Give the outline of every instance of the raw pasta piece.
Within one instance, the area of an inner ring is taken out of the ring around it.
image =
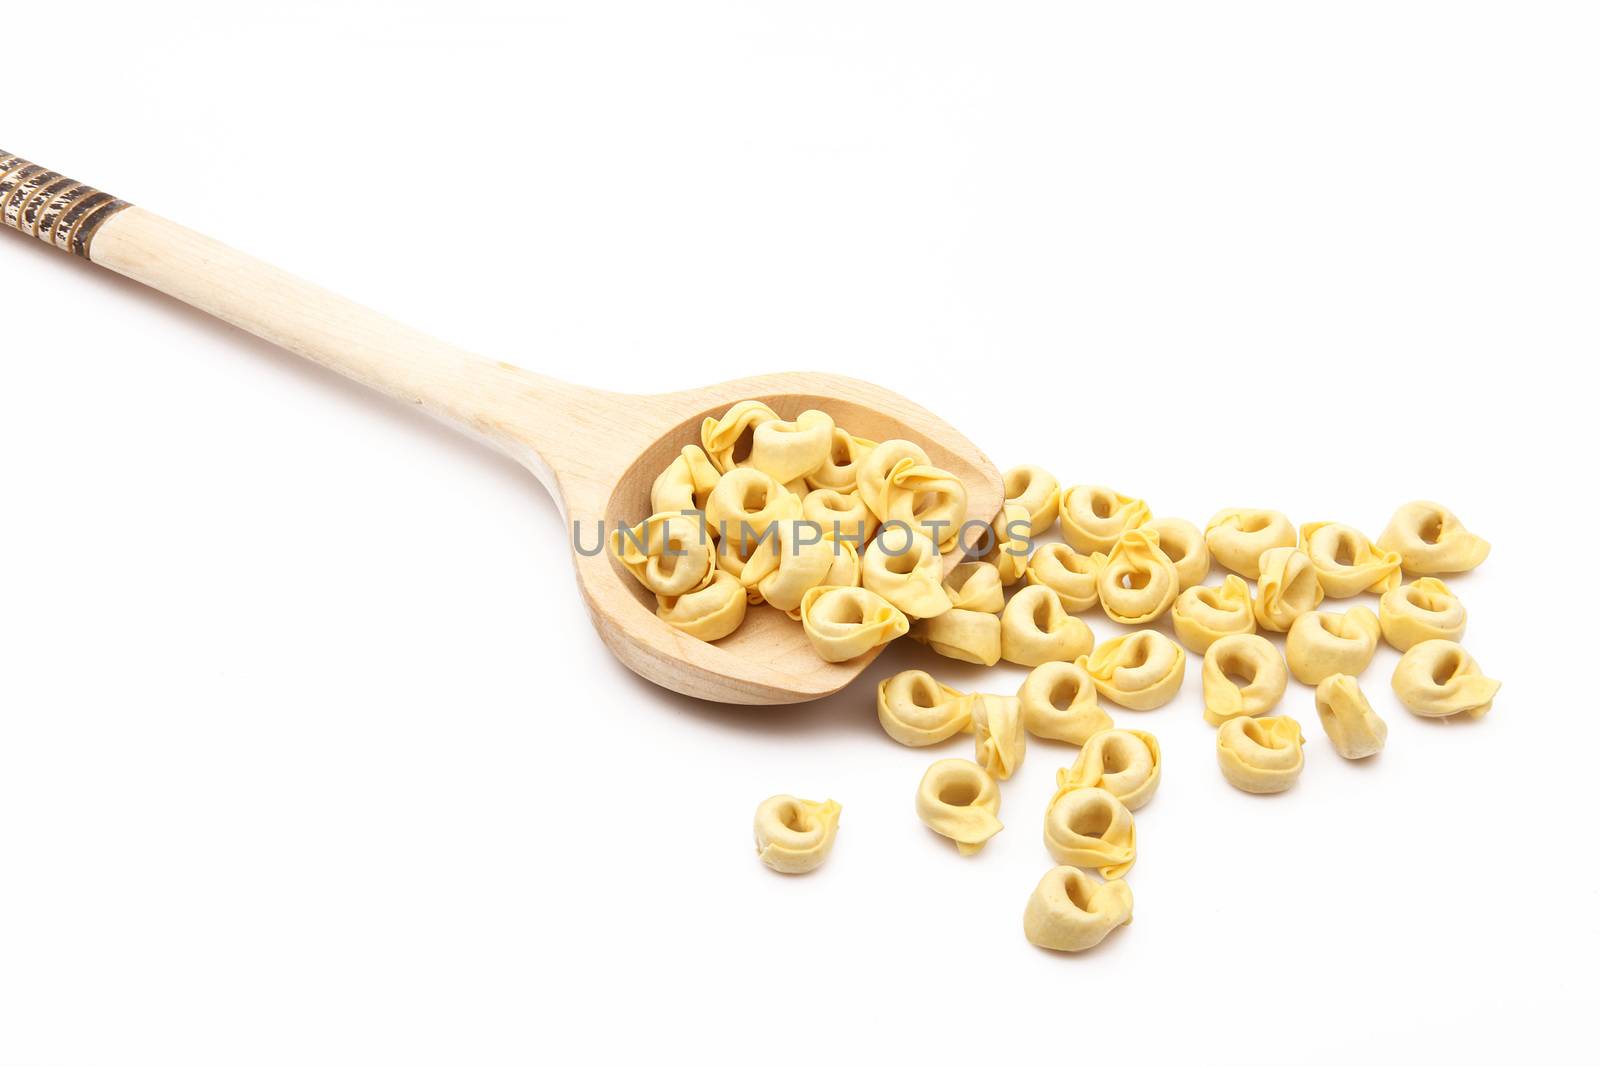
[[[804,593],[811,588],[827,584],[827,579],[840,556],[836,544],[822,538],[820,529],[802,520],[786,519],[774,524],[772,567],[757,581],[757,591],[765,602],[784,612],[797,611]]]
[[[1103,486],[1079,485],[1062,492],[1059,509],[1063,538],[1072,548],[1081,553],[1108,552],[1123,533],[1142,525],[1150,519],[1149,506],[1142,500],[1121,495]]]
[[[1121,879],[1097,882],[1074,866],[1059,866],[1048,872],[1040,881],[1030,897],[1024,915],[1024,933],[1030,943],[1045,949],[1072,952],[1088,949],[1100,944],[1113,929],[1131,922],[1133,903],[1131,888]]]
[[[1430,501],[1414,501],[1399,508],[1377,541],[1378,548],[1399,552],[1404,570],[1413,574],[1428,576],[1469,571],[1484,561],[1490,550],[1489,542],[1467,531],[1456,516],[1441,505]]]
[[[1315,692],[1316,708],[1323,727],[1337,753],[1345,759],[1354,760],[1368,757],[1381,751],[1386,741],[1387,725],[1373,710],[1360,688],[1356,678],[1347,674],[1335,674],[1327,677],[1317,684]]]
[[[1298,722],[1288,716],[1254,717],[1243,716],[1231,719],[1221,725],[1217,739],[1218,762],[1224,777],[1239,790],[1256,794],[1281,792],[1292,786],[1304,767],[1303,738]]]
[[[738,465],[734,460],[734,451],[748,433],[753,440],[754,429],[765,422],[782,420],[766,403],[754,400],[736,402],[719,420],[708,417],[702,421],[701,438],[705,453],[719,472],[726,473]]]
[[[955,543],[965,516],[966,490],[958,478],[934,466],[920,447],[908,441],[890,440],[882,443],[860,462],[857,473],[857,486],[863,500],[882,523],[900,522],[933,539],[943,551]]]
[[[1439,718],[1463,714],[1475,719],[1483,717],[1490,710],[1501,683],[1484,675],[1475,660],[1456,642],[1434,639],[1418,643],[1404,653],[1396,667],[1391,682],[1394,692],[1407,709],[1422,717]]]
[[[1117,541],[1097,579],[1097,586],[1100,602],[1107,616],[1116,622],[1126,625],[1141,625],[1157,618],[1171,607],[1178,596],[1180,583],[1176,567],[1159,547],[1159,534],[1148,525],[1125,533]]]
[[[768,527],[769,535],[758,541],[741,543],[731,539],[724,540],[717,548],[717,565],[720,571],[736,578],[745,589],[749,604],[759,604],[764,601],[759,589],[759,582],[777,566],[777,540],[775,527]]]
[[[1230,634],[1247,634],[1256,632],[1256,623],[1249,587],[1243,578],[1230,573],[1219,587],[1195,586],[1180,593],[1172,608],[1171,617],[1174,631],[1179,641],[1191,651],[1203,655],[1214,642]]]
[[[1081,613],[1099,604],[1097,581],[1100,570],[1105,566],[1107,558],[1102,552],[1089,555],[1079,554],[1066,544],[1049,544],[1036,549],[1025,571],[1028,585],[1044,585],[1056,593],[1064,609],[1070,613]]]
[[[748,601],[745,589],[734,576],[718,570],[709,586],[680,596],[657,597],[657,616],[671,626],[691,636],[709,642],[718,640],[736,630],[745,617]]]
[[[1109,729],[1094,734],[1085,742],[1072,767],[1058,770],[1057,779],[1058,789],[1052,804],[1064,793],[1076,789],[1098,786],[1114,795],[1131,811],[1139,810],[1153,797],[1161,778],[1161,754],[1156,738],[1151,734],[1138,730]]]
[[[1400,553],[1378,549],[1360,530],[1346,524],[1319,522],[1301,526],[1301,547],[1311,560],[1326,596],[1337,599],[1351,597],[1363,592],[1382,593],[1400,584]]]
[[[861,461],[877,447],[877,443],[850,434],[842,428],[835,426],[831,439],[830,450],[817,468],[806,475],[804,481],[810,491],[826,489],[844,492],[855,491],[858,467]]]
[[[1003,479],[1006,502],[1021,504],[1030,516],[1030,536],[1037,536],[1047,531],[1056,520],[1060,501],[1060,486],[1056,478],[1041,467],[1034,465],[1020,465],[1005,472]]]
[[[707,499],[720,477],[720,473],[711,463],[701,448],[690,445],[683,447],[679,455],[656,477],[651,490],[651,514],[681,512],[697,512],[702,520]]]
[[[875,592],[911,618],[927,618],[940,615],[951,609],[951,601],[943,589],[943,564],[936,547],[927,537],[900,527],[890,527],[881,532],[867,547],[862,557],[862,577],[865,588]]]
[[[1236,634],[1223,637],[1211,645],[1204,656],[1202,678],[1204,717],[1208,723],[1215,726],[1238,716],[1258,716],[1272,710],[1280,701],[1286,689],[1288,676],[1283,657],[1271,642],[1256,634]],[[1243,685],[1234,679],[1245,679]]]
[[[1319,606],[1324,596],[1314,567],[1306,553],[1296,548],[1273,548],[1263,553],[1260,562],[1256,596],[1253,606],[1257,623],[1262,629],[1280,632],[1287,631],[1297,617]]]
[[[998,570],[993,564],[980,561],[966,561],[955,566],[944,579],[943,587],[954,608],[998,614],[1004,608],[1004,595]]]
[[[1178,575],[1180,591],[1204,582],[1210,573],[1211,555],[1203,534],[1195,525],[1180,517],[1152,518],[1143,528],[1154,530],[1158,538],[1157,548],[1173,563]]]
[[[1149,710],[1166,703],[1174,697],[1181,686],[1185,670],[1185,655],[1175,642],[1156,631],[1147,629],[1111,639],[1097,646],[1090,655],[1078,661],[1086,668],[1101,696],[1121,706],[1135,710]]]
[[[1016,697],[976,693],[972,708],[972,721],[978,765],[995,778],[1001,780],[1009,779],[1025,758],[1026,738],[1019,702]]]
[[[820,866],[832,849],[842,807],[833,800],[818,802],[777,794],[758,805],[754,825],[756,846],[760,860],[774,870],[788,874],[806,873]]]
[[[1025,506],[1008,501],[1003,507],[1001,515],[991,530],[992,543],[982,559],[995,566],[1002,585],[1011,586],[1021,579],[1027,566],[1031,544],[1029,537],[1029,519]]]
[[[904,614],[876,594],[862,588],[819,586],[807,590],[801,601],[801,620],[806,634],[819,657],[829,662],[843,662],[868,652],[905,634],[910,626]]]
[[[1105,878],[1122,878],[1134,864],[1136,856],[1136,838],[1133,815],[1115,795],[1097,787],[1087,787],[1056,795],[1048,807],[1044,822],[1044,844],[1057,864],[1085,868],[1097,868]]]
[[[640,583],[659,596],[680,596],[711,585],[716,569],[715,547],[707,537],[698,517],[672,512],[653,515],[632,529],[619,529],[613,532],[612,553]]]
[[[818,525],[827,539],[852,543],[859,549],[868,543],[877,530],[878,521],[855,490],[845,491],[822,488],[810,491],[802,499],[802,514],[805,519]]]
[[[1044,586],[1027,586],[1017,592],[1006,605],[1001,616],[1001,657],[1009,662],[1031,667],[1053,660],[1073,660],[1088,653],[1093,647],[1093,634],[1082,620],[1066,614],[1055,594]]]
[[[877,704],[879,720],[885,732],[897,742],[910,747],[922,747],[939,743],[958,733],[972,730],[974,697],[938,682],[929,673],[919,670],[906,670],[884,679],[878,687]]]
[[[1423,641],[1436,639],[1459,641],[1465,630],[1467,618],[1464,606],[1443,581],[1432,577],[1423,577],[1385,593],[1381,598],[1378,614],[1383,637],[1394,648],[1403,652]]]
[[[1002,648],[1002,627],[1000,617],[991,613],[954,608],[941,615],[917,621],[910,629],[910,637],[946,657],[991,667],[1000,660]]]
[[[1371,662],[1380,634],[1380,624],[1376,615],[1364,606],[1357,606],[1341,614],[1323,611],[1308,612],[1296,618],[1288,630],[1285,647],[1289,668],[1297,680],[1308,685],[1315,685],[1332,674],[1359,675]]]
[[[741,550],[769,535],[773,524],[780,520],[802,518],[802,506],[800,498],[763,472],[753,468],[741,467],[723,475],[706,500],[706,520],[723,546],[731,545]]]
[[[1018,695],[1025,729],[1037,736],[1082,746],[1093,734],[1113,727],[1112,718],[1099,706],[1094,682],[1082,664],[1065,662],[1047,662],[1033,669],[1021,685]]]
[[[994,778],[976,764],[963,759],[943,759],[933,763],[924,774],[917,791],[916,809],[919,819],[933,831],[955,842],[960,855],[972,855],[981,849],[986,842],[1004,827],[999,819],[1000,793]]]
[[[760,402],[745,401],[735,405],[720,421],[707,419],[702,428],[702,439],[711,461],[725,473],[738,468],[752,468],[762,471],[781,484],[794,482],[817,470],[828,457],[835,427],[831,416],[814,409],[804,411],[792,422],[783,420],[764,405],[747,409],[743,405]],[[736,446],[746,427],[751,431],[750,452],[745,458],[735,459]]]
[[[1212,517],[1205,530],[1205,539],[1212,556],[1222,566],[1252,581],[1260,576],[1261,555],[1269,549],[1294,547],[1298,541],[1295,528],[1282,513],[1268,509],[1224,509]]]

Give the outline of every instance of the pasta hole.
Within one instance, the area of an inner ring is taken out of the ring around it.
[[[1104,519],[1109,518],[1112,513],[1112,502],[1107,496],[1096,494],[1091,501],[1091,511],[1096,517]]]
[[[1268,527],[1270,520],[1266,515],[1248,515],[1239,520],[1238,527],[1241,532],[1248,533],[1258,533],[1263,531]]]
[[[1109,806],[1101,800],[1078,808],[1073,814],[1069,824],[1072,830],[1085,836],[1102,837],[1110,827],[1112,820],[1112,812]]]
[[[745,427],[736,441],[732,453],[732,460],[735,465],[739,465],[749,457],[753,449],[753,443],[755,428],[753,424]]]
[[[1443,685],[1450,681],[1461,666],[1459,656],[1453,651],[1437,660],[1432,673],[1432,680],[1437,685]]]
[[[780,815],[780,819],[783,825],[791,831],[804,832],[806,828],[804,816],[797,806],[793,804],[787,804]]]
[[[1040,597],[1037,602],[1032,613],[1032,620],[1035,627],[1043,632],[1050,632],[1052,620],[1052,605],[1050,597]]]
[[[768,498],[767,487],[762,483],[753,481],[745,490],[741,502],[744,509],[753,513],[758,512],[766,507]]]
[[[1348,535],[1342,534],[1336,543],[1333,555],[1334,562],[1345,567],[1354,566],[1356,561],[1356,551],[1353,539]]]
[[[1225,677],[1237,687],[1243,689],[1254,682],[1256,674],[1255,664],[1242,661],[1239,657],[1230,656],[1225,658],[1219,665]]]
[[[1058,679],[1050,690],[1048,697],[1048,702],[1059,710],[1069,707],[1078,697],[1081,690],[1080,683],[1077,677],[1069,675]]]
[[[970,806],[978,797],[978,787],[971,781],[963,780],[947,783],[941,787],[938,795],[940,801],[951,806],[960,807]]]
[[[1090,908],[1090,895],[1088,886],[1083,878],[1069,876],[1063,886],[1066,895],[1072,904],[1080,910],[1087,912]]]
[[[1122,588],[1130,590],[1141,590],[1147,587],[1151,579],[1151,575],[1143,571],[1129,571],[1122,574],[1119,583]]]
[[[1431,514],[1418,526],[1417,535],[1422,541],[1429,544],[1436,544],[1442,534],[1443,520],[1441,515]]]

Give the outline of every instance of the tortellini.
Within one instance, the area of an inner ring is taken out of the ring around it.
[[[1177,572],[1180,591],[1204,582],[1210,573],[1211,555],[1203,534],[1195,525],[1181,518],[1165,517],[1150,520],[1143,528],[1155,531],[1158,539],[1157,547],[1172,563]]]
[[[828,662],[843,662],[864,654],[905,634],[910,625],[904,614],[880,596],[865,589],[853,587],[819,586],[808,589],[800,601],[801,621],[806,634],[818,656]]]
[[[1061,492],[1058,480],[1042,468],[1035,465],[1020,465],[1005,472],[1003,479],[1006,502],[1022,505],[1030,517],[1030,536],[1037,536],[1047,531],[1056,521]]]
[[[1242,577],[1230,573],[1219,587],[1194,586],[1180,593],[1171,610],[1173,629],[1179,641],[1191,651],[1203,655],[1214,641],[1231,634],[1253,634],[1257,629],[1249,586]]]
[[[821,488],[812,490],[802,500],[802,517],[820,527],[824,537],[830,540],[852,543],[859,549],[865,546],[877,531],[878,521],[855,490],[845,491]]]
[[[1341,757],[1352,760],[1365,758],[1380,752],[1386,742],[1387,725],[1373,710],[1360,688],[1356,678],[1347,674],[1333,674],[1316,684],[1315,703],[1321,723],[1335,750]]]
[[[1016,697],[977,693],[972,704],[972,721],[976,750],[976,761],[987,773],[999,780],[1009,779],[1025,758],[1026,738],[1019,702]]]
[[[1131,922],[1133,903],[1131,890],[1123,878],[1097,882],[1076,867],[1063,865],[1050,870],[1040,881],[1030,897],[1024,913],[1024,933],[1029,942],[1039,947],[1057,951],[1081,951],[1100,944],[1112,930]]]
[[[1248,579],[1259,578],[1261,555],[1270,549],[1294,547],[1297,542],[1296,529],[1283,514],[1275,511],[1256,509],[1225,509],[1212,517],[1205,530],[1205,539],[1212,557],[1225,568]]]
[[[702,423],[702,443],[711,462],[725,474],[737,468],[752,468],[764,472],[780,484],[792,483],[818,469],[829,456],[835,428],[833,419],[823,411],[805,410],[792,422],[785,421],[760,401],[741,401],[733,406],[720,420],[708,418]],[[748,429],[751,435],[749,456],[736,458],[737,446]]]
[[[1098,732],[1112,728],[1113,720],[1099,705],[1095,686],[1084,665],[1067,662],[1047,662],[1034,668],[1021,685],[1018,695],[1025,729],[1036,736],[1081,745]]]
[[[998,570],[993,564],[980,561],[967,561],[957,565],[945,576],[943,587],[954,608],[997,614],[1004,609],[1004,594]]]
[[[818,467],[805,475],[805,484],[809,490],[831,490],[848,493],[856,490],[858,465],[877,447],[877,443],[852,435],[840,427],[835,426],[831,439],[830,449]]]
[[[1029,520],[1026,508],[1020,504],[1008,502],[1003,506],[1001,515],[991,531],[993,542],[983,559],[995,566],[1002,585],[1011,586],[1021,579],[1027,566],[1031,543],[1029,539]]]
[[[878,686],[877,705],[879,720],[885,732],[900,744],[912,747],[922,747],[939,743],[958,733],[972,730],[974,697],[938,682],[929,673],[919,670],[906,670],[885,679]]]
[[[1058,789],[1052,804],[1064,793],[1081,788],[1098,787],[1118,798],[1130,811],[1137,811],[1150,801],[1159,785],[1161,774],[1161,758],[1159,745],[1152,734],[1138,730],[1110,729],[1092,735],[1083,745],[1072,767],[1059,770],[1057,776]]]
[[[1070,613],[1081,613],[1099,604],[1098,575],[1108,559],[1102,552],[1089,555],[1079,554],[1066,544],[1042,545],[1035,550],[1025,571],[1026,582],[1030,585],[1043,585],[1056,593],[1064,609]]]
[[[878,445],[857,467],[857,485],[862,499],[882,523],[900,522],[934,540],[943,551],[955,543],[965,516],[967,497],[965,488],[958,478],[932,465],[926,453],[911,441],[889,440]]]
[[[814,587],[824,585],[841,557],[847,559],[844,548],[822,538],[819,529],[801,520],[782,520],[774,524],[772,535],[772,552],[762,554],[762,574],[756,584],[757,591],[765,602],[782,611],[797,611],[805,592]],[[741,579],[749,578],[748,570]]]
[[[1125,625],[1141,625],[1156,619],[1171,607],[1179,594],[1179,577],[1175,565],[1159,548],[1159,534],[1148,525],[1125,533],[1118,539],[1097,579],[1097,588],[1101,605],[1109,619]]]
[[[1088,787],[1057,794],[1047,809],[1044,824],[1044,842],[1048,851],[1057,864],[1086,868],[1096,868],[1107,878],[1121,878],[1133,867],[1136,857],[1136,839],[1133,815],[1116,796],[1099,787]]]
[[[806,873],[820,866],[831,850],[837,831],[842,806],[832,800],[821,802],[806,800],[787,795],[776,795],[758,805],[754,825],[756,848],[761,861],[774,870],[788,874]]]
[[[1273,548],[1263,553],[1260,560],[1256,597],[1253,605],[1257,623],[1263,630],[1285,632],[1299,616],[1317,607],[1324,597],[1314,566],[1306,553],[1294,548]]]
[[[1288,677],[1283,657],[1269,641],[1257,634],[1236,634],[1223,637],[1211,645],[1203,657],[1202,682],[1205,720],[1212,725],[1218,725],[1235,717],[1263,715],[1277,705],[1286,690]]]
[[[1223,722],[1217,737],[1218,762],[1223,775],[1235,787],[1248,793],[1263,794],[1281,792],[1291,787],[1299,776],[1304,766],[1303,737],[1298,723],[1288,716],[1258,717],[1242,716]]]
[[[1332,674],[1359,675],[1371,662],[1380,634],[1379,620],[1369,608],[1358,606],[1342,614],[1323,611],[1308,612],[1296,618],[1288,630],[1285,647],[1289,668],[1297,680],[1308,685],[1315,685]]]
[[[1102,643],[1082,662],[1101,696],[1127,708],[1135,710],[1149,710],[1171,701],[1181,686],[1185,670],[1184,651],[1173,641],[1154,630],[1141,630]]]
[[[709,495],[706,504],[706,520],[724,547],[745,548],[769,535],[772,524],[784,519],[802,518],[802,505],[799,497],[759,469],[741,467],[724,474]]]
[[[867,547],[862,557],[862,578],[864,587],[876,593],[911,618],[929,618],[948,612],[952,605],[943,588],[943,564],[937,549],[929,538],[903,527],[891,527],[884,530]]]
[[[1399,584],[1401,561],[1400,553],[1378,549],[1361,531],[1345,524],[1320,522],[1303,525],[1301,529],[1301,546],[1312,562],[1325,595],[1335,599],[1351,597],[1363,592],[1382,593]]]
[[[1443,581],[1432,577],[1423,577],[1385,593],[1381,598],[1378,615],[1383,638],[1394,648],[1403,652],[1423,641],[1436,639],[1459,641],[1465,631],[1467,618],[1464,606]]]
[[[711,463],[701,448],[689,444],[683,447],[679,455],[657,477],[652,485],[650,499],[652,514],[679,512],[704,512],[707,499],[720,477],[720,473]]]
[[[657,597],[657,616],[680,631],[704,641],[714,642],[733,632],[742,622],[746,613],[748,600],[744,586],[731,574],[720,570],[714,573],[712,583],[701,589],[679,596]]]
[[[1108,552],[1124,532],[1142,525],[1150,519],[1149,506],[1142,500],[1121,495],[1103,486],[1081,485],[1065,490],[1061,495],[1059,513],[1063,538],[1072,548],[1081,553]]]
[[[715,547],[707,538],[700,520],[694,516],[674,512],[656,514],[631,529],[616,529],[612,542],[613,553],[621,564],[648,589],[659,596],[677,597],[706,587],[712,583],[716,567]]]
[[[995,779],[974,762],[960,759],[944,759],[932,763],[920,781],[916,798],[916,809],[919,819],[933,831],[955,842],[960,855],[973,855],[1004,826],[999,819],[1000,795]]]
[[[1399,553],[1404,571],[1417,575],[1428,576],[1469,571],[1484,561],[1490,550],[1489,542],[1467,531],[1456,516],[1441,505],[1430,501],[1414,501],[1399,508],[1377,541],[1378,548]]]
[[[1422,717],[1439,718],[1462,714],[1475,719],[1488,714],[1501,683],[1484,675],[1475,660],[1456,642],[1438,639],[1419,642],[1402,655],[1391,679],[1392,688],[1402,704],[1409,710]]]
[[[1002,625],[999,616],[988,612],[954,608],[930,619],[920,619],[910,629],[910,638],[928,646],[941,655],[954,659],[992,667],[1002,656]]]
[[[1006,605],[1001,617],[1001,657],[1009,662],[1029,667],[1053,660],[1072,660],[1089,653],[1093,646],[1093,634],[1082,620],[1066,614],[1055,594],[1044,586],[1027,586],[1017,592]]]

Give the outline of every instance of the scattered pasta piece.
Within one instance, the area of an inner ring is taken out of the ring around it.
[[[1020,465],[1005,472],[1003,478],[1006,503],[1017,503],[1025,508],[1030,518],[1030,536],[1037,536],[1047,531],[1056,521],[1061,493],[1058,480],[1042,468],[1035,465]]]
[[[1252,581],[1260,576],[1261,555],[1270,549],[1294,547],[1297,542],[1297,533],[1289,520],[1280,512],[1256,509],[1225,509],[1212,517],[1205,530],[1205,539],[1212,556],[1221,566]]]
[[[1124,707],[1136,710],[1149,710],[1167,703],[1178,692],[1184,676],[1185,658],[1183,651],[1174,641],[1154,630],[1141,630],[1102,643],[1085,659],[1080,661],[1091,677],[1100,695]]]
[[[1000,795],[995,779],[974,762],[960,759],[943,759],[933,763],[924,774],[917,791],[916,809],[919,819],[933,831],[955,842],[960,855],[972,855],[981,849],[986,842],[1004,827],[999,819]]]
[[[695,516],[672,512],[656,514],[631,529],[619,529],[614,532],[612,543],[613,553],[626,569],[649,590],[659,596],[677,597],[704,588],[712,583],[716,567],[715,548],[707,538],[701,522]]]
[[[1040,881],[1030,897],[1024,913],[1024,932],[1029,942],[1039,947],[1059,951],[1081,951],[1098,945],[1113,929],[1131,922],[1133,903],[1131,890],[1122,878],[1098,883],[1074,866],[1059,866],[1048,872]]]
[[[694,512],[703,514],[707,499],[720,477],[720,472],[714,467],[701,448],[691,445],[683,446],[679,455],[657,477],[652,485],[650,499],[652,514]]]
[[[1273,709],[1280,701],[1287,687],[1288,676],[1283,657],[1272,643],[1257,634],[1236,634],[1223,637],[1211,645],[1204,656],[1202,678],[1205,721],[1215,726],[1238,716],[1260,716]]]
[[[1294,548],[1274,548],[1262,553],[1259,568],[1260,574],[1253,606],[1257,622],[1262,629],[1280,632],[1287,631],[1297,617],[1319,606],[1323,597],[1314,566],[1305,552]]]
[[[1315,692],[1316,708],[1323,727],[1335,750],[1341,757],[1352,760],[1365,758],[1380,752],[1386,742],[1387,725],[1373,710],[1360,688],[1356,678],[1347,674],[1335,674],[1327,677],[1317,684]]]
[[[1218,731],[1217,744],[1218,762],[1224,777],[1237,788],[1246,792],[1260,794],[1281,792],[1291,787],[1302,771],[1304,763],[1303,740],[1299,725],[1294,719],[1284,716],[1255,718],[1246,716],[1227,720]]]
[[[1079,554],[1066,544],[1043,545],[1035,550],[1025,571],[1027,584],[1046,586],[1056,593],[1066,611],[1070,613],[1082,613],[1099,604],[1097,581],[1100,570],[1105,566],[1107,558],[1102,552],[1089,555]]]
[[[1006,605],[1001,617],[1001,657],[1009,662],[1029,667],[1053,660],[1073,660],[1090,652],[1094,643],[1093,634],[1083,620],[1066,614],[1054,592],[1043,586],[1027,586],[1017,592]]]
[[[1417,575],[1428,576],[1469,571],[1484,561],[1490,550],[1489,542],[1467,531],[1456,516],[1441,505],[1430,501],[1414,501],[1399,508],[1377,541],[1378,547],[1399,553],[1404,570]]]
[[[1036,736],[1082,746],[1095,733],[1112,728],[1113,720],[1098,704],[1096,686],[1083,665],[1070,662],[1046,662],[1034,668],[1021,685],[1018,695],[1025,729]]]
[[[1110,729],[1092,735],[1084,744],[1071,768],[1059,769],[1057,776],[1057,798],[1064,793],[1078,788],[1097,787],[1113,794],[1131,811],[1139,810],[1153,797],[1161,778],[1161,758],[1159,746],[1154,735],[1138,730]]]
[[[1301,527],[1301,546],[1312,562],[1325,595],[1337,599],[1351,597],[1363,592],[1381,593],[1399,585],[1401,558],[1398,552],[1380,550],[1360,531],[1349,525],[1319,521]]]
[[[1060,499],[1059,512],[1063,538],[1072,548],[1081,553],[1108,552],[1123,533],[1142,525],[1150,519],[1150,510],[1144,501],[1119,494],[1105,487],[1080,485],[1064,491]]]
[[[1160,550],[1158,533],[1149,525],[1123,533],[1113,547],[1097,579],[1097,587],[1100,603],[1108,618],[1124,625],[1141,625],[1159,617],[1173,605],[1181,588],[1176,565]]]
[[[723,546],[745,547],[758,542],[768,533],[772,524],[784,519],[802,518],[801,498],[758,469],[741,467],[723,475],[709,495],[706,504],[706,520]]]
[[[1231,634],[1247,634],[1256,632],[1256,623],[1249,586],[1242,577],[1230,573],[1219,587],[1195,586],[1181,592],[1174,604],[1171,613],[1173,628],[1179,641],[1191,651],[1203,655],[1214,641]]]
[[[1136,839],[1133,815],[1119,799],[1104,789],[1090,787],[1057,794],[1048,807],[1044,822],[1044,840],[1046,848],[1057,864],[1085,868],[1097,868],[1105,878],[1121,878],[1133,867],[1136,856]]]
[[[1419,642],[1402,655],[1391,679],[1392,688],[1403,705],[1409,710],[1422,717],[1439,718],[1462,714],[1476,719],[1488,714],[1501,683],[1484,675],[1475,660],[1456,642],[1436,639]]]
[[[1403,652],[1423,641],[1436,639],[1459,641],[1465,631],[1467,618],[1464,606],[1443,581],[1432,577],[1423,577],[1385,593],[1381,598],[1378,614],[1383,637],[1394,648]]]
[[[713,642],[733,632],[742,622],[746,613],[748,601],[745,589],[738,579],[724,571],[716,571],[710,585],[682,596],[657,598],[657,616],[678,630],[701,640]]]
[[[929,673],[919,670],[906,670],[885,679],[879,684],[877,695],[878,717],[884,731],[898,743],[911,747],[922,747],[939,743],[958,733],[972,730],[974,697],[938,682]]]
[[[1381,632],[1378,617],[1365,606],[1358,606],[1341,614],[1323,611],[1308,612],[1295,619],[1287,633],[1285,649],[1290,670],[1298,681],[1308,685],[1315,685],[1332,674],[1360,675],[1371,662]]]
[[[866,545],[877,531],[878,521],[855,490],[845,491],[822,488],[810,491],[802,500],[802,517],[820,527],[824,537],[830,540],[852,543],[858,550]]]
[[[943,587],[954,608],[997,614],[1003,610],[1005,598],[998,570],[993,564],[980,561],[967,561],[957,565],[944,577]]]
[[[975,694],[971,717],[976,749],[976,763],[998,780],[1009,779],[1025,758],[1026,738],[1019,702],[1016,697],[987,694]]]
[[[808,638],[819,657],[828,662],[842,662],[864,654],[905,634],[910,626],[905,615],[878,595],[862,588],[818,586],[807,590],[801,601],[801,621]]]
[[[1203,583],[1209,575],[1211,564],[1211,554],[1200,529],[1186,520],[1174,517],[1155,518],[1145,524],[1144,528],[1154,530],[1158,537],[1157,547],[1173,564],[1178,574],[1180,591]]]
[[[954,544],[965,516],[967,496],[965,487],[956,476],[934,466],[920,447],[908,441],[890,440],[882,443],[860,462],[857,473],[857,484],[862,499],[882,523],[901,522],[935,540],[942,552]]]
[[[1007,502],[1003,507],[1001,515],[991,530],[993,542],[982,559],[995,566],[1002,585],[1009,587],[1021,579],[1027,566],[1031,543],[1028,538],[1029,520],[1027,510],[1022,504]]]
[[[1002,649],[1002,626],[999,616],[986,612],[955,608],[934,618],[918,620],[910,629],[910,637],[945,657],[991,667],[1000,660]]]
[[[860,462],[877,447],[877,443],[851,435],[843,429],[835,426],[831,439],[830,449],[818,467],[804,476],[808,490],[831,490],[847,493],[854,491],[857,483],[857,473]]]
[[[787,874],[806,873],[820,866],[831,850],[837,831],[841,808],[836,801],[815,802],[786,795],[776,795],[758,805],[754,825],[756,846],[760,860],[774,870]]]
[[[951,609],[951,601],[943,589],[943,563],[936,547],[930,539],[905,527],[885,528],[867,547],[862,556],[863,587],[876,593],[911,618],[928,618],[943,614]]]

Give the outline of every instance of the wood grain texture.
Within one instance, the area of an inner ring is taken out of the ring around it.
[[[900,437],[921,445],[935,464],[958,476],[968,489],[968,518],[990,522],[1004,502],[999,470],[970,441],[934,415],[887,389],[847,377],[798,372],[763,375],[675,393],[643,396],[588,389],[461,351],[134,206],[105,222],[90,251],[91,260],[430,414],[512,457],[536,475],[592,547],[598,523],[608,531],[646,517],[651,482],[686,443],[698,443],[700,421],[742,399],[760,399],[787,419],[812,406],[826,411],[853,433],[876,440]],[[836,691],[858,676],[874,655],[835,665],[817,658],[799,624],[768,608],[753,609],[737,632],[713,645],[685,635],[656,618],[654,599],[606,553],[585,556],[574,548],[572,559],[590,619],[608,648],[631,670],[669,689],[708,700],[744,704],[784,704],[814,699]],[[960,560],[954,551],[945,558],[947,569]]]

